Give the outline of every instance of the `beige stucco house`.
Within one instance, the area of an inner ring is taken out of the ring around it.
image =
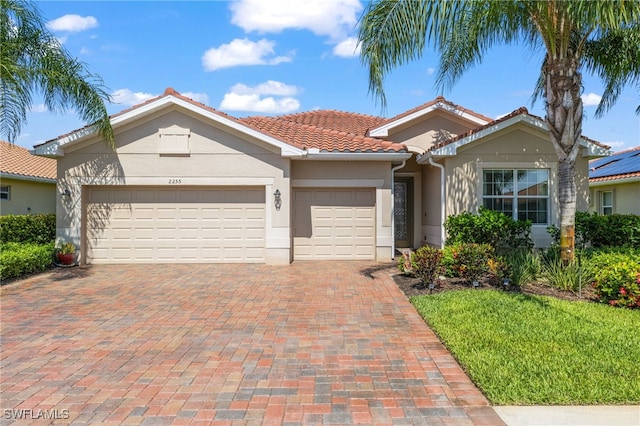
[[[16,215],[56,213],[56,161],[52,159],[31,155],[27,149],[4,141],[0,141],[0,215]]]
[[[443,217],[465,211],[476,211],[482,204],[521,218],[534,218],[534,238],[539,246],[549,243],[545,228],[557,220],[556,176],[557,162],[542,120],[521,109],[496,121],[440,98],[390,119],[352,113],[323,110],[273,117],[234,118],[167,89],[163,95],[111,117],[116,136],[116,151],[112,151],[89,126],[35,147],[35,154],[57,158],[60,193],[57,203],[59,238],[70,239],[80,246],[81,261],[91,263],[238,262],[285,264],[295,260],[360,259],[387,261],[394,256],[395,248],[444,243]],[[587,210],[589,158],[605,155],[607,147],[585,138],[578,162],[581,208]]]
[[[603,215],[616,214],[633,214],[640,215],[640,146],[616,153],[610,156],[591,161],[589,167],[589,180],[590,194],[589,211]]]

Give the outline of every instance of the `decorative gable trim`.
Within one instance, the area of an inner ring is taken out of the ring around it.
[[[200,116],[256,139],[279,149],[283,157],[303,155],[303,151],[282,141],[255,130],[239,122],[198,104],[172,91],[167,90],[163,96],[111,117],[111,123],[114,129],[173,105],[183,108]],[[73,145],[96,133],[96,125],[91,125],[59,138],[34,147],[33,154],[54,157],[60,157],[64,155],[64,147]]]
[[[407,114],[403,114],[394,119],[393,118],[384,124],[369,131],[369,136],[374,137],[388,137],[390,130],[394,129],[412,121],[420,118],[432,112],[440,110],[445,111],[481,126],[490,122],[490,121],[468,111],[439,97],[434,103],[428,104],[424,107],[416,110]]]
[[[494,124],[490,123],[479,129],[451,139],[441,144],[436,146],[429,151],[417,158],[417,164],[426,164],[429,158],[440,157],[438,158],[456,156],[458,149],[466,145],[487,137],[500,131],[518,124],[523,123],[544,132],[549,132],[545,122],[539,118],[529,115],[524,108],[522,108],[501,119],[495,120]],[[587,151],[582,154],[589,157],[604,156],[608,155],[608,147],[600,144],[585,137],[581,137],[579,143]]]

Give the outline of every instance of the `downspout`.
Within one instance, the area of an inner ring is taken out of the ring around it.
[[[393,261],[395,254],[395,192],[394,179],[395,171],[405,167],[407,160],[403,160],[401,164],[391,168],[391,195],[392,193],[391,202],[391,244],[392,254],[391,258]]]
[[[441,189],[440,187],[441,215],[441,235],[440,248],[444,248],[445,236],[445,231],[444,224],[446,211],[445,207],[446,197],[445,174],[445,167],[438,163],[434,162],[432,157],[428,157],[429,164],[439,169],[440,169]]]

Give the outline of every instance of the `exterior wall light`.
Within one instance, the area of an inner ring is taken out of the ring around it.
[[[67,188],[68,189],[64,189],[61,193],[62,196],[65,197],[69,197],[69,198],[71,197],[71,193],[69,189]]]
[[[274,195],[274,204],[277,211],[279,211],[281,207],[282,204],[281,193],[277,188],[276,190],[273,195]]]

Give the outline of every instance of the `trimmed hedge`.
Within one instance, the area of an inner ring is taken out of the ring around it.
[[[531,221],[517,221],[502,213],[481,207],[477,215],[467,212],[449,216],[444,224],[448,237],[446,244],[451,245],[463,243],[488,244],[499,252],[510,252],[516,249],[530,249],[534,246],[530,236],[531,230]]]
[[[16,243],[12,242],[3,244],[0,250],[0,279],[4,280],[8,278],[17,277],[26,274],[43,271],[52,265],[55,250],[53,241],[44,245],[29,243]]]
[[[576,212],[575,223],[576,246],[584,248],[590,245],[597,248],[626,247],[640,249],[640,216],[631,214],[625,215],[621,214],[603,215],[599,215],[595,213]],[[557,245],[559,241],[560,231],[558,227],[553,225],[548,227],[548,231],[553,238]]]
[[[0,243],[7,243],[11,242],[22,243],[49,244],[55,240],[56,224],[56,214],[36,214],[34,215],[16,215],[0,216]]]

